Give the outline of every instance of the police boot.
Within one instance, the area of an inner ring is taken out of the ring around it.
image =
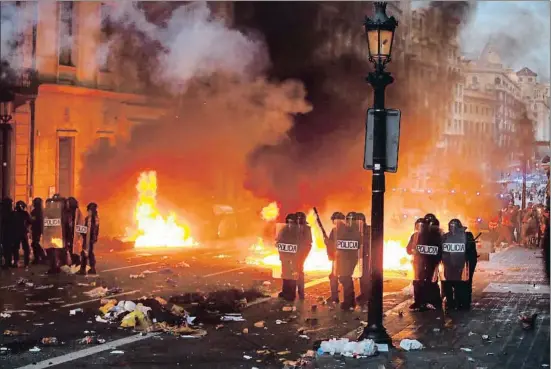
[[[88,271],[88,274],[92,274],[93,275],[97,274],[95,267],[91,267]]]

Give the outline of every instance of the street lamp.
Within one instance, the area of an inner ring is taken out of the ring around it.
[[[385,92],[386,87],[394,81],[390,73],[384,70],[387,63],[391,62],[391,55],[395,30],[398,24],[395,18],[386,16],[386,2],[374,2],[374,15],[372,19],[366,17],[364,23],[369,52],[369,61],[374,64],[374,71],[370,72],[366,80],[372,87],[374,91],[373,157],[372,196],[371,225],[371,249],[369,255],[369,264],[371,287],[371,295],[368,302],[368,323],[359,338],[364,339],[371,339],[378,343],[392,344],[391,339],[383,325],[383,256],[384,234],[384,205],[386,154],[386,125]]]
[[[13,101],[0,101],[0,124],[5,124],[9,123],[12,119],[12,115],[14,110],[13,107]]]

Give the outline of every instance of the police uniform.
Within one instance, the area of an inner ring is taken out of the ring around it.
[[[297,212],[296,214],[298,226],[298,236],[299,238],[298,243],[299,247],[298,264],[297,290],[299,299],[303,300],[305,297],[304,264],[311,250],[313,241],[311,228],[306,222],[306,218],[305,214],[301,212]]]
[[[345,220],[345,215],[340,212],[334,212],[331,217],[334,226],[329,235],[327,239],[324,240],[326,247],[327,254],[328,258],[332,263],[332,269],[330,275],[328,276],[330,284],[330,297],[327,302],[339,303],[339,293],[338,286],[339,288],[338,276],[334,272],[335,249],[336,229],[337,225]]]
[[[414,238],[413,242],[415,243],[413,252],[414,279],[413,283],[414,291],[414,304],[410,305],[410,309],[425,309],[429,304],[437,308],[441,308],[440,293],[437,282],[438,280],[437,267],[441,259],[441,245],[442,241],[439,229],[435,228],[437,221],[433,219],[429,225],[425,219],[425,224]]]
[[[449,232],[444,235],[442,246],[442,267],[440,273],[443,294],[446,300],[446,307],[448,310],[461,308],[467,305],[467,296],[469,276],[469,264],[467,258],[467,237],[464,229],[458,219],[452,219],[449,223]]]
[[[76,230],[80,235],[82,239],[82,246],[80,262],[81,266],[79,274],[86,274],[86,265],[89,264],[90,268],[87,274],[96,274],[95,243],[96,245],[99,235],[99,216],[97,210],[97,204],[93,203],[89,203],[87,206],[87,212],[88,214],[84,221],[85,225],[84,227],[81,226]]]
[[[363,222],[363,235],[362,262],[362,274],[360,278],[360,294],[357,298],[356,301],[360,304],[366,303],[369,299],[371,294],[370,291],[371,286],[370,283],[370,255],[371,233],[371,227],[366,224],[366,219],[364,214],[358,212],[358,219]]]
[[[355,306],[355,297],[354,286],[352,277],[357,264],[360,258],[363,242],[363,223],[356,221],[356,213],[349,213],[346,218],[346,224],[337,224],[334,242],[331,246],[334,250],[335,258],[333,265],[333,274],[336,275],[343,288],[343,301],[340,308],[347,310]]]
[[[278,224],[275,243],[278,250],[281,263],[281,268],[282,290],[278,296],[288,301],[294,301],[296,297],[297,281],[299,276],[300,266],[300,258],[298,228],[295,214],[289,214],[286,218],[286,224]]]
[[[44,228],[43,241],[49,261],[49,274],[56,274],[60,272],[60,259],[66,254],[64,246],[63,238],[62,215],[64,200],[58,196],[54,195],[51,199],[47,199],[44,211]]]

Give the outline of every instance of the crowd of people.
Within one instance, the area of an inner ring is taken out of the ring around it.
[[[4,198],[0,205],[0,238],[2,269],[23,267],[28,268],[30,264],[49,264],[48,274],[59,274],[63,266],[80,266],[78,274],[96,274],[94,248],[99,235],[99,224],[98,207],[96,203],[88,203],[87,208],[87,213],[85,217],[80,210],[78,201],[74,197],[64,198],[58,194],[47,199],[44,207],[42,198],[33,199],[30,214],[27,210],[27,205],[22,201],[17,201],[14,208],[12,199]],[[23,249],[23,265],[20,265],[19,260],[21,248]],[[86,271],[88,264],[90,269]]]
[[[438,219],[432,214],[428,214],[423,218],[417,219],[414,230],[407,247],[407,252],[413,256],[414,278],[413,282],[414,294],[414,303],[409,307],[414,310],[442,309],[444,300],[446,309],[468,310],[471,304],[472,282],[477,260],[476,241],[472,233],[467,231],[459,219],[452,219],[448,224],[448,232],[442,232]],[[339,285],[342,286],[343,298],[340,307],[344,310],[349,310],[368,301],[370,294],[370,282],[369,257],[371,237],[371,229],[366,223],[365,215],[361,213],[351,212],[345,216],[342,212],[334,212],[331,218],[333,226],[328,236],[318,218],[318,223],[324,236],[328,257],[333,266],[329,276],[331,292],[328,303],[339,304]],[[282,266],[282,290],[278,296],[289,301],[295,300],[297,292],[300,299],[304,299],[304,263],[312,247],[311,229],[303,212],[286,215],[284,225],[277,230],[276,242]],[[353,277],[357,268],[361,271],[359,297],[355,296]],[[441,289],[437,284],[441,280]]]

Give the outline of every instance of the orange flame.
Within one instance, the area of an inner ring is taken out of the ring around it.
[[[278,217],[279,213],[279,208],[277,202],[272,202],[261,210],[261,216],[263,220],[268,221],[272,221],[276,219]]]
[[[157,207],[157,202],[156,198],[157,190],[157,179],[155,171],[141,172],[136,188],[138,192],[138,200],[135,210],[135,217],[137,228],[133,230],[127,229],[127,240],[134,241],[135,248],[152,247],[190,247],[198,244],[191,236],[190,227],[186,224],[177,224],[176,215],[172,211],[165,219],[160,213]]]

